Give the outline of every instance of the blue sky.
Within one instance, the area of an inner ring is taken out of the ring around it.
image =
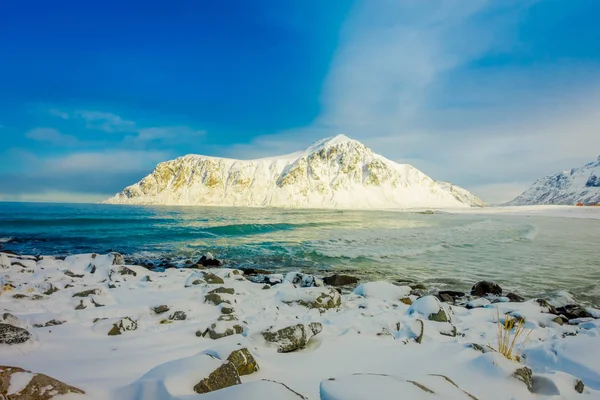
[[[600,154],[600,29],[595,18],[600,14],[600,2],[585,0],[379,0],[287,1],[271,0],[138,2],[20,1],[0,4],[0,151],[0,200],[94,201],[103,199],[148,174],[157,162],[190,153],[245,158],[282,154],[303,148],[320,138],[344,132],[394,161],[411,163],[436,179],[453,181],[492,202],[510,200],[538,177],[589,162]]]

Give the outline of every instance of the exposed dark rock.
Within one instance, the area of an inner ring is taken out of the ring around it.
[[[266,284],[261,288],[264,290],[266,290],[271,289],[271,285],[267,284]]]
[[[518,369],[513,373],[513,377],[514,376],[525,384],[530,392],[533,392],[533,377],[532,370],[527,367],[523,367]]]
[[[98,289],[89,289],[91,290],[87,290],[73,294],[72,298],[73,297],[87,297],[91,295],[98,295],[100,294],[100,290]]]
[[[497,284],[493,282],[489,281],[480,281],[473,286],[471,290],[471,295],[482,297],[489,295],[495,295],[502,296],[502,288]]]
[[[43,300],[44,298],[44,296],[37,294],[36,294],[31,297],[31,300]]]
[[[231,304],[229,300],[226,300],[222,299],[220,295],[215,293],[210,293],[205,296],[205,302],[210,303],[214,305],[219,305],[223,303]]]
[[[247,268],[243,268],[241,269],[244,275],[266,275],[271,274],[271,271],[263,270],[264,269]]]
[[[214,293],[219,294],[228,294],[233,295],[235,292],[234,288],[219,287],[208,292],[210,294]]]
[[[424,323],[421,319],[417,319],[416,322],[419,326],[418,333],[417,331],[417,336],[415,339],[415,340],[419,345],[420,343],[421,345],[424,334]]]
[[[79,394],[85,394],[83,390],[69,385],[43,374],[36,374],[18,367],[0,366],[0,398],[10,400],[49,400],[57,396],[66,395],[70,393]],[[34,374],[26,386],[15,393],[8,394],[9,388],[11,388],[11,383],[12,375],[17,373],[22,374]]]
[[[118,272],[120,275],[124,275],[137,276],[137,273],[128,267],[127,267],[124,266],[120,267]]]
[[[441,308],[440,309],[437,313],[433,313],[428,316],[428,319],[432,321],[439,322],[449,322],[450,320],[445,310]]]
[[[204,276],[206,283],[211,284],[224,284],[224,280],[218,276],[212,273],[205,273]]]
[[[61,325],[65,323],[65,321],[61,321],[54,319],[52,320],[51,320],[42,325],[43,324],[38,324],[32,325],[36,328],[48,327],[53,326]]]
[[[353,285],[359,282],[358,278],[347,275],[335,274],[328,277],[323,278],[323,282],[327,285],[332,286],[342,286]]]
[[[109,336],[113,336],[120,335],[126,331],[133,331],[137,329],[137,322],[133,320],[129,317],[122,318],[117,324],[116,322],[108,333]]]
[[[225,362],[207,377],[194,386],[194,391],[197,393],[202,394],[225,388],[231,386],[241,384],[241,380],[235,367],[230,361]]]
[[[14,299],[29,299],[29,296],[22,294],[16,294],[12,296]]]
[[[585,387],[584,382],[583,384],[582,380],[577,379],[574,387],[575,391],[580,394],[584,392]]]
[[[446,295],[450,297],[455,301],[458,299],[465,297],[466,294],[464,292],[449,290],[442,290],[437,293],[440,295]]]
[[[223,306],[221,308],[221,314],[228,315],[233,313],[234,311],[235,310],[231,307]]]
[[[155,307],[154,306],[153,311],[157,314],[162,314],[168,312],[170,309],[170,307],[166,305],[160,305]]]
[[[199,260],[197,263],[205,267],[219,267],[223,265],[223,262],[215,258],[210,254],[206,255],[203,255]]]
[[[211,339],[216,340],[224,337],[231,336],[235,334],[243,334],[244,328],[240,325],[234,325],[226,329],[222,332],[216,331],[217,325],[212,323],[209,328],[204,331],[197,331],[196,336],[208,337]]]
[[[82,278],[85,276],[83,275],[76,274],[68,270],[64,272],[64,274],[72,278]]]
[[[231,362],[235,367],[237,371],[240,376],[249,375],[259,370],[259,367],[255,359],[252,355],[247,348],[242,348],[232,352],[228,357],[227,360]]]
[[[506,295],[506,297],[512,302],[524,302],[525,300],[525,298],[521,296],[511,292]]]
[[[452,304],[454,304],[455,301],[453,297],[448,294],[444,293],[438,293],[436,296],[440,301]]]
[[[0,344],[5,344],[10,345],[23,343],[27,341],[31,338],[31,334],[25,329],[12,325],[4,323],[0,323]]]
[[[81,300],[79,306],[78,304],[75,308],[75,310],[82,310],[86,308],[87,306],[85,305],[83,300]]]
[[[185,312],[181,311],[176,311],[171,315],[169,316],[169,320],[175,321],[179,321],[186,320],[187,316]]]
[[[412,305],[412,300],[408,297],[404,297],[400,299],[400,303],[401,302],[404,304],[408,305]]]
[[[584,308],[578,305],[567,305],[565,306],[556,308],[556,313],[564,316],[569,320],[573,319],[582,318],[593,318],[595,317]]]
[[[559,314],[558,313],[555,307],[548,302],[547,300],[543,299],[540,298],[535,300],[537,304],[541,307],[541,311],[546,313],[557,314]]]
[[[311,323],[309,324],[299,324],[287,327],[274,332],[269,330],[262,333],[265,340],[272,343],[276,343],[278,346],[278,352],[283,353],[291,352],[305,347],[310,338],[318,334],[322,331],[322,323]]]

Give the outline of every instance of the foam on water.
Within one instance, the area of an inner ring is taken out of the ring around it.
[[[26,254],[66,255],[80,253],[119,251],[136,262],[150,261],[156,264],[167,259],[178,266],[209,251],[233,266],[269,269],[279,272],[298,270],[323,274],[344,271],[368,280],[381,279],[392,281],[401,279],[425,282],[430,286],[468,290],[474,282],[483,279],[495,280],[508,290],[531,296],[565,290],[582,300],[596,302],[600,300],[600,266],[597,262],[597,244],[600,240],[600,225],[597,220],[529,215],[435,213],[431,214],[357,211],[209,208],[26,204],[0,203],[0,242],[3,248]]]

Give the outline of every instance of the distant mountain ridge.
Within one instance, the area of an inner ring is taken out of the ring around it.
[[[574,205],[578,203],[582,203],[586,205],[595,205],[600,203],[600,155],[597,160],[586,164],[582,167],[576,168],[552,175],[547,176],[536,181],[533,185],[520,195],[506,205],[528,205],[543,204],[566,205]]]
[[[241,160],[195,155],[188,155],[158,164],[154,171],[139,182],[127,188],[104,202],[114,204],[207,205],[215,206],[268,207],[374,209],[483,206],[483,201],[462,188],[443,182],[437,182],[408,164],[399,164],[376,154],[361,143],[342,135],[317,141],[307,149],[290,155],[252,160]]]

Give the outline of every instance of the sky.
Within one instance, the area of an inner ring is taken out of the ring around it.
[[[138,1],[20,0],[0,3],[0,201],[101,201],[149,174],[157,163],[191,153],[246,159],[290,153],[306,148],[317,139],[344,133],[394,161],[411,164],[434,178],[463,186],[490,203],[500,203],[514,198],[538,178],[596,160],[600,151],[600,7],[600,2],[587,0],[252,0],[142,2]]]

